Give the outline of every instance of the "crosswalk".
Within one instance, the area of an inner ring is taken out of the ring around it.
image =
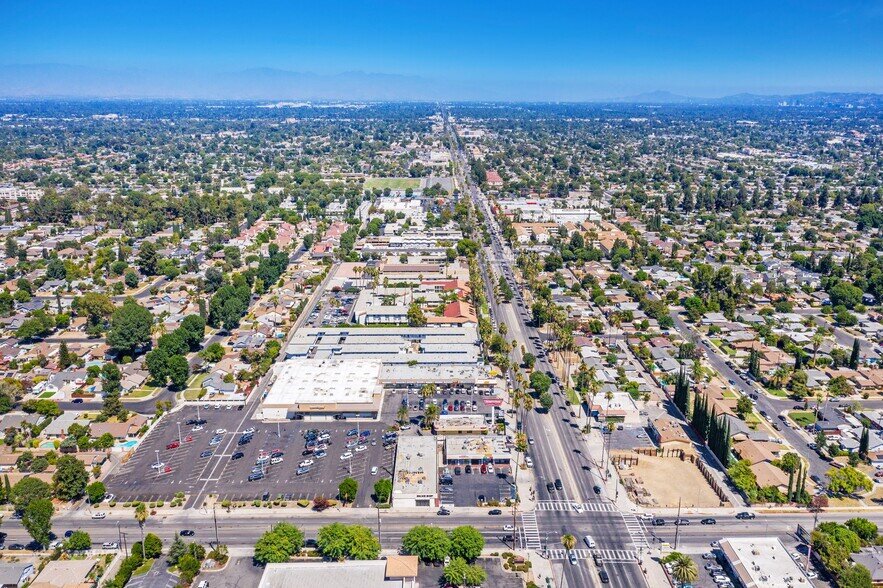
[[[634,544],[637,549],[649,549],[650,547],[645,534],[643,524],[633,513],[622,512],[621,515],[627,530]]]
[[[537,550],[541,549],[541,542],[537,519],[535,512],[531,511],[521,512],[522,532],[522,538],[523,548],[528,549]]]
[[[593,553],[598,554],[604,563],[631,563],[637,561],[637,552],[633,550],[607,549],[590,549],[579,548],[571,550],[577,560],[590,559]],[[563,560],[568,558],[567,550],[560,548],[546,550],[547,558],[551,560]]]
[[[538,501],[536,505],[536,510],[541,511],[567,511],[576,510],[576,506],[580,504],[572,501]],[[618,510],[613,503],[605,502],[590,502],[581,504],[584,511],[589,512],[614,512]]]

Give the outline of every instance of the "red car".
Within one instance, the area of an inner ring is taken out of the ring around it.
[[[168,444],[166,447],[167,450],[170,450],[178,448],[180,446],[180,442],[176,440]]]
[[[193,440],[193,439],[192,435],[189,435],[184,438],[185,443],[186,442],[192,442]]]

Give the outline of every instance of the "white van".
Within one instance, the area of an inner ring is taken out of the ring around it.
[[[596,547],[596,543],[592,536],[586,535],[584,538],[584,542],[588,548],[592,549]]]
[[[207,580],[203,580],[198,584],[197,588],[209,588],[209,584]]]

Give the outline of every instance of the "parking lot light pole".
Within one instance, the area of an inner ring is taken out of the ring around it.
[[[159,450],[155,450],[156,458],[156,462],[157,476],[159,476],[160,470]]]
[[[181,432],[181,422],[179,421],[177,422],[178,434],[178,439],[179,443],[183,442],[183,440]]]

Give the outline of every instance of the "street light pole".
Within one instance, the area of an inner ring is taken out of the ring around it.
[[[179,421],[177,422],[178,434],[178,439],[179,443],[183,442],[183,438],[181,432],[181,422]]]
[[[159,477],[161,465],[160,467],[159,453],[159,450],[155,450],[156,458],[156,463],[157,477]]]
[[[376,511],[377,509],[377,527],[378,541],[382,548],[382,541],[381,524],[380,509],[378,504]]]

